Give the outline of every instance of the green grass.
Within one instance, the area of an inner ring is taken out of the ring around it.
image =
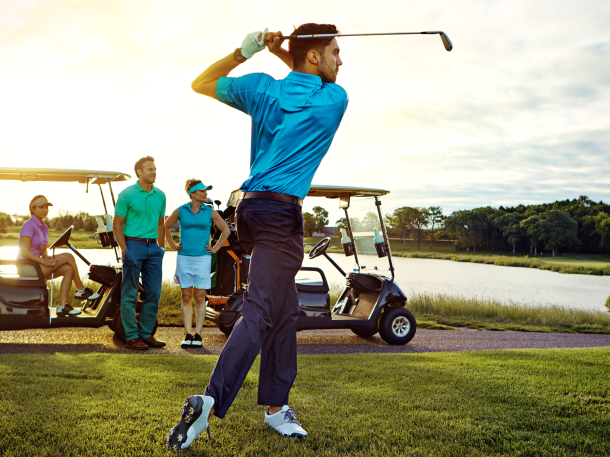
[[[258,358],[225,419],[211,421],[212,441],[195,442],[183,456],[296,456],[551,455],[555,456],[608,455],[610,430],[609,348],[552,350],[516,350],[415,354],[370,354],[298,356],[299,373],[291,393],[290,404],[302,414],[299,418],[311,436],[301,441],[282,438],[263,424],[264,406],[256,406]],[[0,456],[177,456],[164,448],[166,434],[179,418],[179,410],[186,396],[202,392],[217,357],[211,356],[186,356],[87,354],[0,355]]]
[[[588,333],[610,333],[610,313],[603,311],[594,311],[566,308],[558,306],[534,306],[512,303],[506,304],[493,300],[484,300],[439,294],[416,294],[410,296],[406,306],[416,317],[419,328],[440,328],[434,326],[463,327],[491,330],[503,330],[551,332]]]

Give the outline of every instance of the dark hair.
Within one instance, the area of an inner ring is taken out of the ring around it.
[[[143,164],[150,161],[154,163],[155,161],[154,157],[149,156],[145,156],[137,161],[134,166],[134,170],[136,174],[136,178],[139,179],[139,177],[137,173],[137,170],[143,170]]]
[[[305,63],[307,53],[312,49],[322,53],[324,49],[333,39],[331,36],[326,38],[296,39],[289,40],[288,47],[288,51],[293,61],[293,68],[299,67]],[[301,25],[293,31],[291,35],[335,34],[340,33],[334,24],[325,24],[307,23]]]
[[[201,180],[197,180],[193,178],[186,180],[185,188],[185,192],[186,191],[188,195],[188,192],[189,190],[196,185],[203,182]]]
[[[33,215],[32,207],[32,203],[36,200],[42,197],[43,197],[47,198],[43,195],[37,195],[30,201],[29,208],[30,215]]]

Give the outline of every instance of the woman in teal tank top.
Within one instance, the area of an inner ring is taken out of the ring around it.
[[[174,282],[181,287],[182,301],[182,312],[186,335],[181,345],[185,348],[202,346],[202,339],[200,335],[205,319],[206,290],[211,288],[211,255],[220,249],[230,234],[230,230],[226,223],[217,212],[203,203],[207,200],[207,192],[213,186],[206,186],[199,180],[191,179],[186,182],[185,189],[191,201],[177,208],[165,222],[165,229],[166,239],[171,249],[178,252]],[[214,247],[209,246],[212,224],[222,231],[222,235]],[[180,227],[180,244],[175,244],[169,230],[178,220]],[[192,319],[192,302],[194,296],[195,302],[196,332],[194,338],[191,333]]]

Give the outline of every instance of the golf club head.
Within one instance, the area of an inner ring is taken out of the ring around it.
[[[447,35],[443,32],[440,32],[440,35],[444,46],[447,51],[451,51],[453,48],[453,46],[450,40]]]

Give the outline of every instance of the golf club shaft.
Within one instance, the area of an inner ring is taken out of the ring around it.
[[[423,32],[404,32],[382,33],[374,33],[352,34],[325,34],[303,35],[288,35],[284,36],[284,39],[300,39],[323,38],[337,37],[360,36],[371,36],[394,35],[404,35],[427,34],[440,34],[444,32],[438,31],[425,31]]]
[[[302,35],[292,35],[284,36],[284,39],[301,39],[324,38],[344,37],[357,36],[374,36],[407,35],[430,34],[439,34],[441,37],[444,46],[447,51],[451,51],[453,48],[453,46],[447,35],[441,31],[423,31],[421,32],[401,32],[379,33],[346,34],[324,34]]]
[[[49,310],[49,327],[51,324],[51,319],[53,304],[53,299],[54,279],[54,265],[52,265],[51,285],[50,303]]]

